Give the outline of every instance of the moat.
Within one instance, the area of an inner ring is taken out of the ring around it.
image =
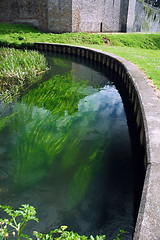
[[[69,225],[69,230],[88,235],[105,234],[110,239],[115,237],[120,229],[127,230],[126,239],[132,239],[136,219],[138,200],[137,195],[137,170],[134,165],[139,156],[136,147],[136,137],[130,129],[132,125],[128,116],[119,92],[113,81],[100,66],[86,61],[57,54],[48,54],[47,58],[50,66],[50,71],[44,75],[44,81],[30,90],[11,106],[9,111],[12,116],[0,134],[0,180],[1,184],[0,193],[1,204],[10,205],[17,207],[25,203],[32,205],[36,208],[40,222],[37,226],[29,226],[30,231],[37,230],[41,232],[47,232],[62,225]]]

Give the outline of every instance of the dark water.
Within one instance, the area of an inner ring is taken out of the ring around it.
[[[18,101],[9,108],[10,116],[1,128],[0,137],[0,203],[17,207],[23,204],[28,203],[36,208],[40,224],[31,223],[28,228],[30,232],[37,230],[41,232],[47,232],[62,225],[68,225],[69,229],[85,235],[106,234],[109,239],[114,238],[120,229],[124,229],[128,232],[125,239],[132,239],[135,221],[135,172],[134,163],[136,156],[134,152],[130,136],[125,112],[122,100],[112,80],[105,75],[98,67],[87,62],[82,62],[57,55],[50,55],[48,59],[51,69],[44,77],[45,81],[29,91]]]

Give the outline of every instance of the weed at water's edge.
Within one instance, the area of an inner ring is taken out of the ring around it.
[[[27,204],[23,204],[18,210],[12,210],[14,209],[10,206],[4,206],[0,205],[0,209],[7,213],[9,217],[10,218],[0,219],[0,239],[3,240],[9,240],[10,236],[16,240],[20,240],[22,238],[29,240],[33,240],[32,239],[29,235],[23,233],[26,226],[28,222],[32,220],[38,222],[38,218],[36,216],[36,211],[34,207]],[[81,236],[78,234],[71,231],[66,231],[67,227],[68,226],[62,226],[58,229],[52,230],[47,234],[43,234],[35,231],[33,233],[37,240],[43,239],[41,240],[93,240],[103,240],[107,237],[104,235],[98,235],[95,237],[91,236],[89,237],[85,236],[85,235]],[[124,232],[125,233],[127,233],[123,230],[120,230],[115,240],[122,240]]]

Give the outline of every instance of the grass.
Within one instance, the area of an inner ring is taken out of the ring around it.
[[[47,70],[47,65],[45,57],[43,55],[36,51],[26,50],[19,50],[11,48],[0,48],[0,98],[6,102],[10,102],[19,96],[19,93],[22,91],[31,84],[41,78],[42,73]]]
[[[102,50],[122,57],[130,61],[136,65],[146,74],[149,79],[152,79],[154,84],[160,89],[160,50],[147,49],[135,48],[131,47],[109,46],[103,46],[91,45],[87,45],[85,46],[90,47]]]
[[[32,46],[34,42],[49,42],[69,44],[87,46],[98,49],[118,55],[134,63],[146,74],[148,78],[152,79],[155,85],[160,89],[160,33],[145,34],[133,33],[123,33],[113,34],[109,33],[104,34],[80,33],[66,33],[60,34],[44,33],[37,30],[29,26],[22,24],[18,24],[0,23],[0,45],[2,46],[17,47]]]
[[[82,33],[65,33],[61,34],[45,33],[39,31],[31,27],[24,24],[18,24],[0,23],[0,44],[4,44],[7,46],[22,46],[25,44],[29,46],[36,42],[48,42],[78,44],[88,44],[105,45],[106,43],[113,46],[121,46],[134,47],[138,47],[146,49],[160,49],[160,34],[141,34],[135,33],[133,34],[129,33],[125,34],[121,33],[117,34],[104,34]]]

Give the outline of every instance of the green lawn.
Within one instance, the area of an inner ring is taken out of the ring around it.
[[[160,33],[154,33],[150,34],[146,33],[142,34],[136,33],[110,33],[106,34],[78,33],[68,33],[60,34],[44,33],[37,30],[29,26],[22,24],[18,24],[0,23],[0,46],[19,47],[23,47],[33,45],[34,42],[43,42],[71,44],[74,45],[88,46],[92,48],[100,49],[104,51],[112,53],[125,58],[135,64],[146,74],[148,78],[152,79],[155,85],[160,89]]]
[[[86,46],[102,50],[103,51],[115,54],[116,55],[120,56],[128,60],[136,65],[146,74],[149,79],[152,79],[154,84],[160,89],[160,50],[145,49],[129,47],[112,46],[96,45],[86,45]]]

